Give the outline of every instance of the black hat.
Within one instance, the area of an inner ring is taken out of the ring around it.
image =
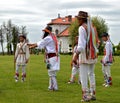
[[[84,11],[79,11],[77,16],[76,16],[79,20],[81,18],[86,19],[88,17],[88,13]]]
[[[101,37],[105,37],[109,36],[108,33],[104,32],[101,36]]]
[[[48,26],[44,29],[42,30],[49,33],[50,32],[52,32],[52,27]]]

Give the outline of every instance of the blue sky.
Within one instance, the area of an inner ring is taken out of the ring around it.
[[[27,26],[27,31],[29,32],[28,37],[31,43],[39,41],[42,34],[42,30],[46,25],[49,22],[53,19],[57,17],[58,13],[62,14],[61,15],[61,16],[72,15],[74,16],[78,14],[78,11],[83,10],[89,12],[90,15],[93,16],[100,16],[104,19],[105,19],[107,24],[109,28],[109,32],[111,39],[114,44],[118,44],[120,40],[120,36],[119,32],[120,28],[120,6],[119,8],[120,1],[118,0],[0,0],[0,24],[1,24],[5,21],[9,21],[7,20],[11,19],[13,23],[19,25],[19,26],[24,25],[22,26]]]

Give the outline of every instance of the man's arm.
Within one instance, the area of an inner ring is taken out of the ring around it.
[[[26,44],[28,45],[30,49],[37,47],[37,43],[33,43],[35,44]]]

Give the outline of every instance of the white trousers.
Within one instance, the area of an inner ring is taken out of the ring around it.
[[[79,70],[80,68],[74,66],[72,67],[71,77],[70,80],[71,82],[74,82],[75,76],[77,73],[79,73]],[[78,81],[80,81],[80,77],[78,78]],[[80,75],[79,76],[80,76]]]
[[[57,70],[51,71],[52,70],[48,70],[49,80],[49,85],[48,89],[51,90],[58,90],[58,86],[56,76]]]
[[[105,67],[102,63],[102,71],[104,76],[111,77],[110,65],[106,65]]]
[[[111,79],[111,74],[110,65],[103,65],[102,63],[102,70],[104,77],[105,83],[109,83],[108,84],[110,83],[112,78]]]
[[[80,74],[81,83],[82,87],[82,91],[85,91],[90,90],[91,93],[95,92],[96,86],[95,79],[94,68],[95,64],[80,64],[80,70],[79,68]],[[90,84],[90,88],[88,88],[88,80]]]
[[[16,64],[16,71],[15,71],[17,76],[19,76],[19,70],[21,66],[22,69],[22,76],[25,76],[26,78],[26,65],[22,65]]]

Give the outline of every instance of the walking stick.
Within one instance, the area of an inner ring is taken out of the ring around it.
[[[13,58],[14,61],[14,72],[15,70],[15,52],[16,48],[15,47],[15,42],[14,44],[14,55],[13,53],[14,57],[13,55],[14,59]]]

